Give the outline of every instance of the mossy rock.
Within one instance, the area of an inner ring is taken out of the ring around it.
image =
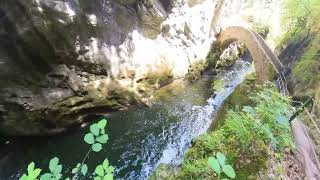
[[[149,180],[160,180],[171,179],[176,175],[179,173],[179,168],[168,164],[160,164],[155,171],[148,179]]]
[[[137,12],[139,16],[140,22],[142,26],[142,31],[144,36],[151,39],[156,39],[157,37],[161,32],[162,31],[161,26],[162,22],[165,20],[167,15],[161,4],[160,5],[158,1],[152,0],[147,0],[143,1],[138,1],[137,6]]]
[[[216,128],[223,124],[223,120],[226,119],[226,115],[229,109],[241,107],[245,105],[249,105],[252,104],[252,103],[248,97],[249,94],[253,92],[256,88],[255,83],[256,77],[256,73],[252,73],[247,75],[243,83],[236,87],[232,94],[225,100],[216,117],[214,122],[211,127],[215,129]]]
[[[209,66],[209,62],[206,60],[201,60],[197,61],[197,62],[190,65],[188,70],[188,74],[186,76],[187,80],[191,82],[196,80],[200,79],[203,73],[210,68]]]
[[[218,91],[220,91],[225,85],[225,83],[223,79],[218,79],[214,81],[213,80],[212,86],[213,90]]]

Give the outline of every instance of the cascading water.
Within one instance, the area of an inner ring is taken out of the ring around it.
[[[223,102],[233,91],[237,85],[241,83],[251,67],[249,62],[244,60],[238,60],[233,66],[215,76],[224,81],[224,87],[214,93],[210,93],[212,79],[208,76],[190,85],[184,85],[165,88],[164,94],[160,92],[155,95],[155,100],[150,107],[139,107],[123,112],[116,112],[108,116],[108,132],[110,140],[101,153],[91,155],[87,162],[90,172],[94,171],[94,167],[107,157],[116,168],[116,177],[119,179],[146,179],[156,168],[159,164],[163,163],[180,164],[186,151],[191,145],[192,140],[204,133],[209,129],[216,113]],[[38,167],[47,167],[50,159],[55,156],[59,157],[64,165],[65,173],[69,173],[71,169],[85,154],[89,147],[82,140],[84,135],[87,130],[86,128],[78,132],[58,137],[38,139],[28,139],[16,140],[5,145],[1,145],[0,154],[5,156],[0,157],[0,179],[15,179],[25,172],[27,164],[32,161],[36,162]]]

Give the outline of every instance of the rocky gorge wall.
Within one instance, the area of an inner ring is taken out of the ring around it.
[[[2,0],[0,6],[0,133],[6,135],[42,135],[59,133],[74,124],[83,122],[89,114],[105,114],[112,111],[126,108],[132,104],[144,102],[150,98],[155,90],[171,82],[175,79],[183,77],[191,71],[194,64],[204,63],[214,38],[214,30],[234,25],[248,27],[252,26],[253,22],[268,21],[277,16],[279,8],[279,1],[219,0],[134,0],[127,1],[117,0],[17,0],[6,1]]]

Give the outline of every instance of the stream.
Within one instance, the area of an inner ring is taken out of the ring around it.
[[[116,168],[115,178],[120,179],[146,179],[156,168],[160,163],[180,164],[186,151],[191,147],[192,140],[204,133],[209,129],[216,114],[223,102],[244,79],[245,75],[251,71],[251,66],[249,62],[242,60],[238,60],[233,66],[213,77],[216,78],[222,78],[225,83],[224,87],[220,90],[213,93],[211,90],[212,76],[207,74],[201,79],[191,84],[187,84],[181,80],[173,83],[161,89],[154,95],[155,97],[150,107],[136,107],[132,108],[127,111],[121,111],[113,113],[108,116],[108,127],[107,131],[110,140],[101,152],[91,154],[87,162],[90,172],[93,172],[97,164],[101,163],[107,157]],[[90,147],[83,142],[83,136],[88,130],[88,126],[79,130],[65,134],[53,137],[29,138],[21,138],[4,140],[0,145],[0,179],[16,179],[24,173],[28,164],[32,161],[36,162],[36,166],[47,170],[49,160],[55,156],[59,157],[64,166],[63,171],[68,174],[77,163],[81,161]]]

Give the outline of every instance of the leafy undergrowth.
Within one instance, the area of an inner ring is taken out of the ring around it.
[[[250,100],[253,102],[253,106],[246,106],[228,111],[224,124],[219,129],[204,135],[199,138],[191,149],[187,153],[179,174],[172,179],[214,179],[227,178],[227,176],[223,174],[218,178],[218,174],[214,172],[214,170],[208,166],[208,158],[216,156],[218,152],[223,152],[227,158],[227,163],[233,167],[236,175],[235,179],[255,179],[264,175],[260,171],[269,172],[271,166],[275,167],[276,174],[285,176],[287,173],[285,162],[288,157],[292,155],[292,150],[294,146],[291,130],[288,120],[288,115],[293,112],[293,107],[290,105],[291,99],[281,95],[271,83],[267,83],[249,96]]]

